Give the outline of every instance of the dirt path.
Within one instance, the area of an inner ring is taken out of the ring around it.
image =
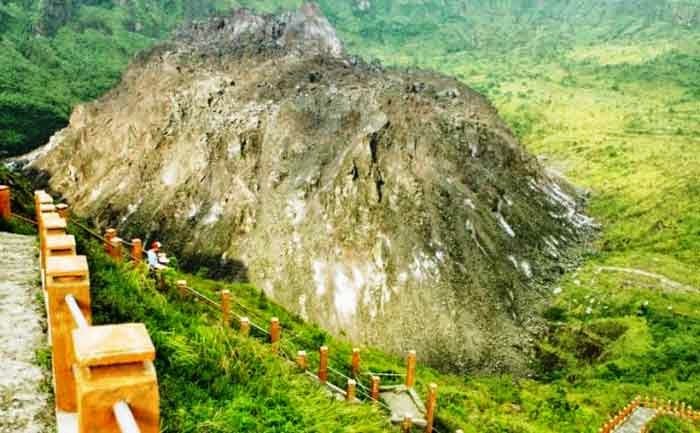
[[[46,347],[47,341],[44,331],[44,311],[37,297],[40,292],[36,240],[35,236],[22,236],[0,232],[0,369],[0,433],[40,433],[53,431],[54,420],[49,388],[43,385],[47,382],[48,373],[36,363],[36,350]]]
[[[629,419],[624,423],[615,429],[613,433],[640,433],[643,427],[653,419],[655,414],[655,410],[643,407],[638,407],[632,413]]]
[[[597,271],[626,273],[653,279],[659,282],[659,284],[665,288],[676,291],[689,292],[697,292],[698,289],[678,282],[670,279],[662,275],[656,274],[639,269],[615,267],[598,267]]]

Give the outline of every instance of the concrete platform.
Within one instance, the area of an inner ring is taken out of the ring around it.
[[[391,422],[395,424],[401,423],[406,415],[410,415],[414,425],[423,428],[428,424],[425,418],[426,409],[422,401],[413,388],[408,388],[402,385],[395,387],[388,387],[380,389],[380,399],[388,405],[391,410]]]
[[[643,427],[653,420],[657,412],[653,409],[642,407],[637,407],[626,421],[615,429],[613,433],[637,433],[641,432]]]

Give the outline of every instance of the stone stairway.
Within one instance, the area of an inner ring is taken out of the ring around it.
[[[37,297],[41,294],[36,237],[17,235],[0,232],[0,428],[0,433],[39,433],[51,431],[54,424],[50,391],[50,387],[42,385],[47,383],[48,373],[37,364],[36,353],[38,349],[46,348],[47,340],[44,330],[45,319],[41,298]]]
[[[614,430],[614,433],[638,433],[642,432],[644,427],[654,419],[656,412],[654,409],[643,407],[637,407],[625,422]]]
[[[640,433],[646,425],[654,419],[656,412],[654,409],[643,407],[638,407],[631,414],[627,421],[614,430],[614,433]]]

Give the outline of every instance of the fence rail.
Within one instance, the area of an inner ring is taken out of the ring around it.
[[[654,398],[637,396],[637,397],[611,417],[599,430],[599,433],[611,433],[615,432],[632,417],[635,411],[639,408],[645,408],[653,410],[654,412],[650,420],[642,428],[641,433],[646,433],[649,427],[649,423],[658,417],[663,415],[676,417],[694,422],[700,420],[700,411],[696,410],[683,402],[677,401],[665,401]]]

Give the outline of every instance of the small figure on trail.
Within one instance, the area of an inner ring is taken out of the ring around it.
[[[151,244],[151,248],[147,251],[148,266],[153,270],[160,270],[166,268],[165,264],[169,262],[168,261],[164,254],[159,253],[161,247],[161,243],[157,241],[153,241]]]

